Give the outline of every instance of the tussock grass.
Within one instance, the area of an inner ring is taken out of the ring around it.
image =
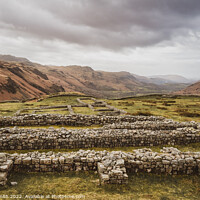
[[[148,96],[144,96],[128,98],[121,99],[115,100],[104,100],[108,103],[120,109],[127,110],[128,114],[135,115],[146,115],[144,116],[152,115],[163,116],[167,118],[170,118],[177,121],[195,121],[200,122],[200,97],[194,96],[183,96],[165,97],[161,95],[150,95]],[[70,105],[78,104],[77,100],[76,100],[78,96],[60,96],[58,97],[46,98],[39,102],[33,101],[22,103],[0,103],[0,116],[13,115],[17,110],[27,108],[31,109],[32,108],[44,106]],[[75,113],[86,114],[90,115],[99,113],[85,107],[73,107]],[[67,111],[59,111],[59,109],[56,111],[45,110],[41,113],[51,113],[68,114]],[[89,103],[94,101],[88,100],[82,100]],[[32,113],[32,110],[24,112],[27,113]]]
[[[74,112],[79,114],[94,115],[99,113],[97,112],[96,112],[87,107],[73,107]]]
[[[24,196],[28,194],[31,195],[35,194],[48,195],[84,195],[85,199],[104,200],[120,200],[137,199],[144,200],[142,199],[151,200],[179,200],[198,199],[200,195],[200,177],[196,175],[185,176],[179,175],[173,176],[149,174],[144,173],[140,174],[129,174],[129,185],[109,185],[103,186],[99,185],[98,175],[93,172],[68,172],[66,173],[14,173],[10,175],[9,181],[17,181],[19,185],[13,186],[6,186],[0,190],[0,195],[3,194],[14,195],[20,194]]]
[[[195,121],[200,122],[200,97],[194,96],[185,96],[165,97],[158,95],[152,95],[148,96],[134,97],[130,98],[113,100],[107,100],[107,103],[116,107],[120,109],[124,109],[129,113],[127,114],[135,115],[139,114],[144,115],[148,114],[166,117],[166,118],[170,118],[177,121]]]

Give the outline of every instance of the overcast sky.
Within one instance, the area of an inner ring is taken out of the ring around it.
[[[200,79],[200,0],[0,0],[0,54],[11,54],[17,56],[25,57],[31,60],[42,64],[65,65],[86,65],[98,70],[113,71],[127,71],[141,75],[168,74],[179,74],[189,78],[193,78]]]

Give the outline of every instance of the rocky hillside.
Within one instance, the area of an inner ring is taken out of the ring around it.
[[[186,95],[200,95],[200,81],[198,82],[193,84],[182,90],[178,92],[177,93],[177,94]]]
[[[31,98],[34,97],[38,97],[45,94],[49,94],[51,93],[64,91],[63,87],[54,84],[49,80],[48,76],[44,74],[36,68],[32,66],[23,64],[24,63],[11,63],[3,61],[0,61],[0,100],[21,99]]]
[[[14,62],[24,62],[26,63],[29,62],[27,63],[31,62],[27,59],[22,57],[17,57],[9,55],[1,55],[0,53],[0,59],[1,61]]]
[[[52,93],[63,92],[78,92],[99,97],[121,97],[139,94],[162,93],[170,92],[184,88],[184,85],[171,87],[171,85],[158,85],[151,83],[147,83],[143,82],[130,73],[128,72],[112,72],[96,71],[89,67],[75,66],[46,66],[30,62],[29,60],[6,55],[7,56],[0,56],[0,100],[21,99],[26,99]]]

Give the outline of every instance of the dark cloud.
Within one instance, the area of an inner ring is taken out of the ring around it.
[[[40,39],[55,39],[84,46],[86,45],[117,50],[128,47],[142,47],[154,45],[164,41],[173,40],[174,37],[181,35],[186,35],[190,32],[195,33],[199,31],[200,13],[200,1],[196,0],[47,0],[43,1],[39,0],[0,0],[0,29],[6,34],[11,34],[17,37],[32,37]]]
[[[17,56],[26,57],[32,61],[44,64],[65,65],[87,65],[99,70],[118,71],[123,70],[142,75],[167,74],[179,74],[187,77],[199,79],[200,69],[200,60],[199,56],[200,48],[200,0],[0,0],[0,54],[11,54]]]

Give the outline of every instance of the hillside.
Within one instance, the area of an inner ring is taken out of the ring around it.
[[[178,92],[177,93],[177,94],[186,95],[200,95],[200,81],[198,82],[193,84],[182,90]]]
[[[25,63],[30,62],[28,59],[21,57],[17,57],[9,55],[1,55],[0,53],[0,59],[1,61],[12,62],[27,62]]]
[[[65,90],[61,87],[63,86],[58,86],[52,83],[47,76],[40,71],[36,68],[32,66],[23,64],[24,63],[12,63],[1,61],[0,62],[0,100],[21,99],[36,97],[38,97],[45,94],[48,94],[56,92],[61,92]]]
[[[151,83],[146,83],[128,72],[114,72],[94,71],[91,67],[85,66],[46,66],[30,62],[30,61],[25,58],[20,58],[7,55],[5,56],[0,56],[0,79],[0,100],[23,99],[38,97],[42,95],[61,92],[78,92],[99,97],[122,97],[141,94],[160,93],[166,93],[176,91],[183,89],[185,85],[170,84],[158,85]]]

